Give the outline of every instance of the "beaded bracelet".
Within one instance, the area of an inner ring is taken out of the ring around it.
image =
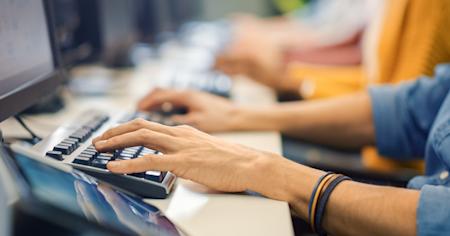
[[[322,222],[326,206],[327,203],[332,192],[336,187],[337,185],[346,180],[350,180],[352,179],[346,176],[341,175],[336,178],[332,180],[332,181],[326,188],[321,195],[316,211],[314,222],[315,222],[314,229],[314,231],[318,233],[318,235],[322,236],[327,235],[325,230],[322,227]]]

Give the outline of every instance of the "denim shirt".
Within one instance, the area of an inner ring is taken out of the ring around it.
[[[372,105],[376,139],[376,144],[380,154],[385,155],[397,160],[425,159],[426,166],[425,175],[413,178],[408,184],[408,188],[421,190],[416,222],[418,235],[450,235],[450,179],[449,175],[450,167],[450,64],[440,65],[435,68],[435,79],[424,77],[415,81],[394,86],[383,86],[373,87],[369,89]]]

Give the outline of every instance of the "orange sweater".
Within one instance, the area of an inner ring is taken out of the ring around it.
[[[346,67],[330,67],[303,65],[290,65],[288,71],[290,77],[302,80],[303,87],[307,87],[306,93],[302,94],[307,99],[325,98],[342,95],[364,89],[370,84],[394,83],[414,79],[421,75],[432,75],[433,69],[436,64],[450,61],[450,1],[444,0],[386,0],[379,37],[376,43],[371,57],[365,57],[362,66]],[[397,166],[394,162],[378,158],[375,149],[369,148],[364,151],[365,162],[372,167],[389,170]]]

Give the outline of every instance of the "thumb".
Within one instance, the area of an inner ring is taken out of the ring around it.
[[[182,91],[168,90],[158,90],[160,91],[151,93],[142,99],[138,104],[138,109],[141,110],[150,110],[160,106],[165,103],[170,103],[174,105],[175,106],[179,106],[181,107],[188,106],[186,99],[184,99],[184,94]]]

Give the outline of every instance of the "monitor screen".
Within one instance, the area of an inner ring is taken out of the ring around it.
[[[84,63],[88,63],[100,61],[108,66],[119,67],[124,63],[120,60],[127,60],[125,58],[130,45],[134,44],[137,39],[136,24],[136,12],[138,8],[137,0],[50,0],[54,6],[54,11],[57,36],[57,44],[62,53],[63,60],[66,67],[72,67]]]
[[[46,10],[47,6],[44,1],[30,0],[13,1],[11,0],[0,0],[0,121],[16,114],[26,108],[36,103],[43,97],[47,95],[57,87],[61,82],[56,66],[56,60],[53,55],[51,40],[49,32],[48,15]]]
[[[0,99],[5,96],[48,76],[54,69],[51,49],[44,7],[42,1],[30,0],[13,1],[7,0],[0,0]]]

